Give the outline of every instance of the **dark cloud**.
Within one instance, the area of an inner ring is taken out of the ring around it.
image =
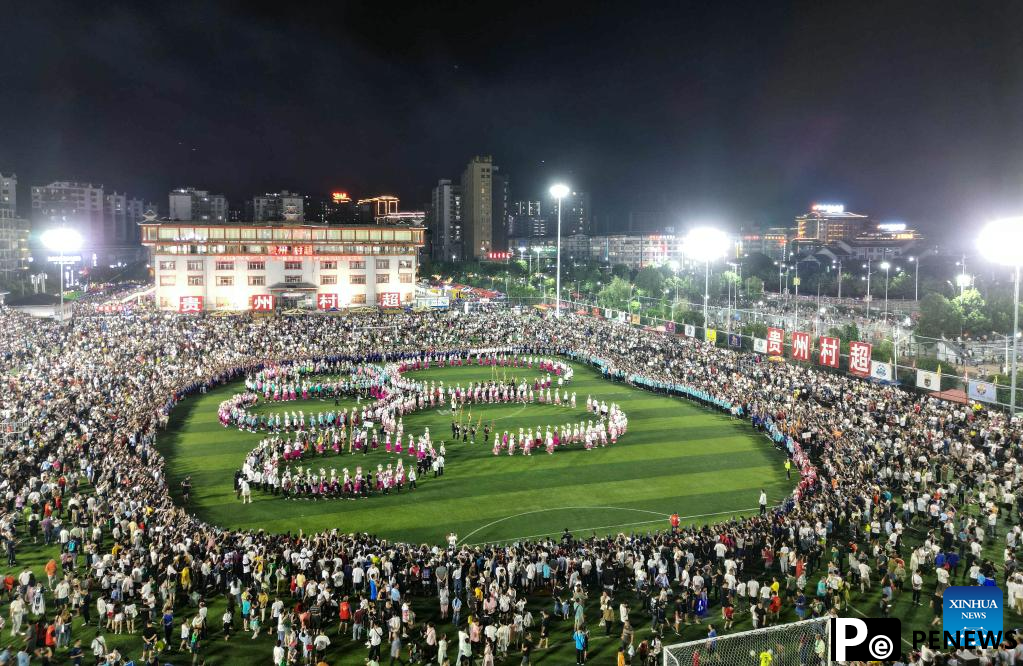
[[[0,48],[0,171],[17,170],[27,186],[63,177],[90,180],[163,201],[167,189],[184,183],[207,187],[239,198],[267,188],[398,193],[412,205],[425,201],[435,178],[456,177],[471,154],[490,153],[511,174],[514,194],[528,197],[553,177],[567,177],[593,193],[597,208],[665,208],[686,216],[715,216],[731,221],[785,221],[815,198],[839,199],[879,217],[902,218],[938,232],[1023,207],[1023,38],[1019,33],[1023,4],[1013,2],[801,3],[468,3],[374,3],[262,5],[247,3],[25,3],[8,15]]]

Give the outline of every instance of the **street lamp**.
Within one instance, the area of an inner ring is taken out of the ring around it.
[[[990,261],[1012,267],[1014,272],[1013,346],[1011,368],[1010,413],[1015,415],[1017,376],[1017,363],[1019,328],[1019,302],[1020,268],[1023,263],[1023,217],[997,220],[989,223],[980,233],[977,244],[982,254]],[[966,278],[965,271],[961,276]]]
[[[914,301],[919,301],[918,291],[919,283],[919,270],[920,258],[909,256],[908,261],[915,264],[914,292]]]
[[[890,262],[884,261],[879,265],[885,272],[885,297],[884,306],[883,321],[887,321],[888,301],[889,273],[891,266]]]
[[[73,229],[63,227],[50,229],[44,232],[41,237],[42,244],[50,250],[59,252],[60,280],[60,321],[64,322],[64,254],[77,251],[81,248],[83,240],[80,234]]]
[[[557,201],[557,244],[556,267],[556,316],[560,317],[560,302],[561,298],[560,289],[561,235],[562,199],[570,193],[569,186],[562,184],[555,184],[550,187],[549,192]]]
[[[705,288],[703,314],[705,335],[707,330],[709,294],[709,263],[721,257],[725,254],[728,244],[728,240],[726,234],[718,229],[710,227],[698,227],[690,231],[687,235],[684,243],[687,254],[693,256],[698,260],[703,260],[705,264]]]

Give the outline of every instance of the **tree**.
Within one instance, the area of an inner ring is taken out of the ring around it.
[[[759,276],[752,276],[745,279],[745,294],[749,299],[754,300],[760,299],[764,293],[764,282]]]
[[[986,333],[990,327],[990,322],[986,314],[986,304],[979,291],[971,288],[966,290],[952,301],[961,318],[962,326],[965,330],[975,334]]]
[[[649,296],[656,298],[661,298],[664,285],[664,276],[657,268],[651,267],[645,267],[638,272],[635,281],[636,286],[641,289]]]
[[[947,336],[959,335],[962,327],[962,316],[958,308],[943,295],[936,293],[929,293],[920,302],[920,315],[916,331],[919,336],[937,338]]]
[[[599,302],[602,306],[623,309],[627,306],[632,289],[632,285],[621,278],[616,276],[612,281],[601,289],[597,297]]]

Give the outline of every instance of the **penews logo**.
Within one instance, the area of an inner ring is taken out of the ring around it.
[[[1003,627],[1003,592],[996,586],[954,586],[946,589],[943,595],[943,630],[946,644],[950,644],[949,638],[958,636],[958,640],[950,641],[964,647],[982,645],[990,647],[999,643]]]
[[[869,618],[865,619],[845,618],[833,618],[831,629],[831,654],[837,662],[858,661],[887,660],[898,654],[901,637],[901,621],[894,618]]]

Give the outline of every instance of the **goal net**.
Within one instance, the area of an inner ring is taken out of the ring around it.
[[[719,636],[713,639],[701,639],[664,647],[664,666],[708,666],[718,664],[725,666],[759,666],[763,663],[768,663],[772,666],[823,666],[835,663],[830,658],[829,622],[827,618],[819,618]],[[762,661],[762,653],[769,651],[771,655]]]

